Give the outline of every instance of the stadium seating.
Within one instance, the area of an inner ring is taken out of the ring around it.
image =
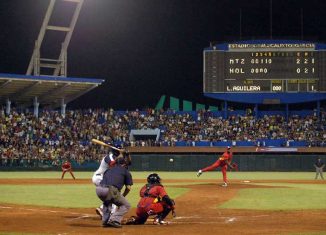
[[[326,132],[326,115],[323,111],[319,120],[311,111],[296,112],[286,120],[281,112],[262,112],[263,116],[259,118],[244,115],[244,112],[235,111],[226,119],[222,119],[220,111],[216,112],[200,110],[196,112],[192,111],[188,112],[168,110],[159,111],[155,110],[136,111],[92,110],[68,110],[63,118],[58,111],[41,111],[38,120],[30,113],[20,113],[14,110],[8,115],[0,111],[0,153],[1,159],[6,160],[4,164],[10,164],[7,159],[14,159],[20,164],[28,166],[31,159],[39,159],[38,164],[48,165],[49,159],[60,160],[68,156],[78,163],[93,160],[99,160],[106,150],[98,146],[91,146],[90,140],[94,138],[113,143],[122,144],[126,146],[174,146],[178,147],[187,146],[217,147],[236,146],[297,147],[306,147],[325,146]],[[131,129],[138,130],[159,130],[159,139],[130,139]]]

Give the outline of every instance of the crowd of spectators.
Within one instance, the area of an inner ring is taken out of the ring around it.
[[[116,112],[111,109],[106,110],[100,109],[93,110],[89,109],[67,111],[64,117],[58,111],[42,111],[37,119],[32,113],[20,113],[14,110],[9,115],[5,114],[4,110],[0,110],[0,155],[2,160],[0,164],[6,165],[15,161],[17,165],[30,166],[40,163],[58,166],[63,159],[68,158],[80,163],[92,160],[99,161],[105,153],[105,149],[91,144],[90,140],[94,138],[113,143],[121,143],[125,146],[174,146],[177,141],[184,141],[190,144],[199,141],[248,141],[257,143],[261,139],[285,139],[289,141],[307,141],[308,146],[323,146],[326,138],[325,123],[326,116],[323,112],[319,118],[313,115],[303,117],[295,116],[289,117],[287,121],[283,116],[273,115],[256,118],[251,115],[232,115],[225,119],[209,111],[199,111],[194,113],[186,112],[175,112],[171,110],[161,111],[151,109],[144,111],[137,110],[133,111]],[[160,140],[151,139],[134,141],[130,136],[130,129],[154,129],[160,128]]]

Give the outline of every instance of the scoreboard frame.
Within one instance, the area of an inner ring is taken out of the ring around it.
[[[205,49],[203,53],[204,68],[203,73],[203,89],[204,93],[307,93],[326,92],[326,46],[322,44],[298,41],[285,41],[269,40],[267,41],[248,41],[244,42],[219,44]]]

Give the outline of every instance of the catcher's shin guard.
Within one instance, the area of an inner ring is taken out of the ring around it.
[[[169,207],[164,207],[164,210],[160,213],[158,214],[156,218],[160,221],[163,221],[171,211],[171,208]]]

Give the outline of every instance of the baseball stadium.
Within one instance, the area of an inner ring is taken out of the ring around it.
[[[102,107],[82,109],[70,109],[70,104],[91,92],[95,93],[104,86],[107,78],[68,76],[68,50],[74,30],[86,0],[49,0],[43,18],[25,74],[0,73],[0,234],[16,235],[63,234],[216,234],[319,235],[326,234],[326,182],[323,175],[326,159],[326,44],[316,41],[292,39],[257,39],[210,42],[208,47],[201,48],[202,72],[202,93],[211,103],[194,102],[167,94],[161,95],[156,105],[142,109],[125,110]],[[66,26],[53,24],[60,4],[69,5]]]

